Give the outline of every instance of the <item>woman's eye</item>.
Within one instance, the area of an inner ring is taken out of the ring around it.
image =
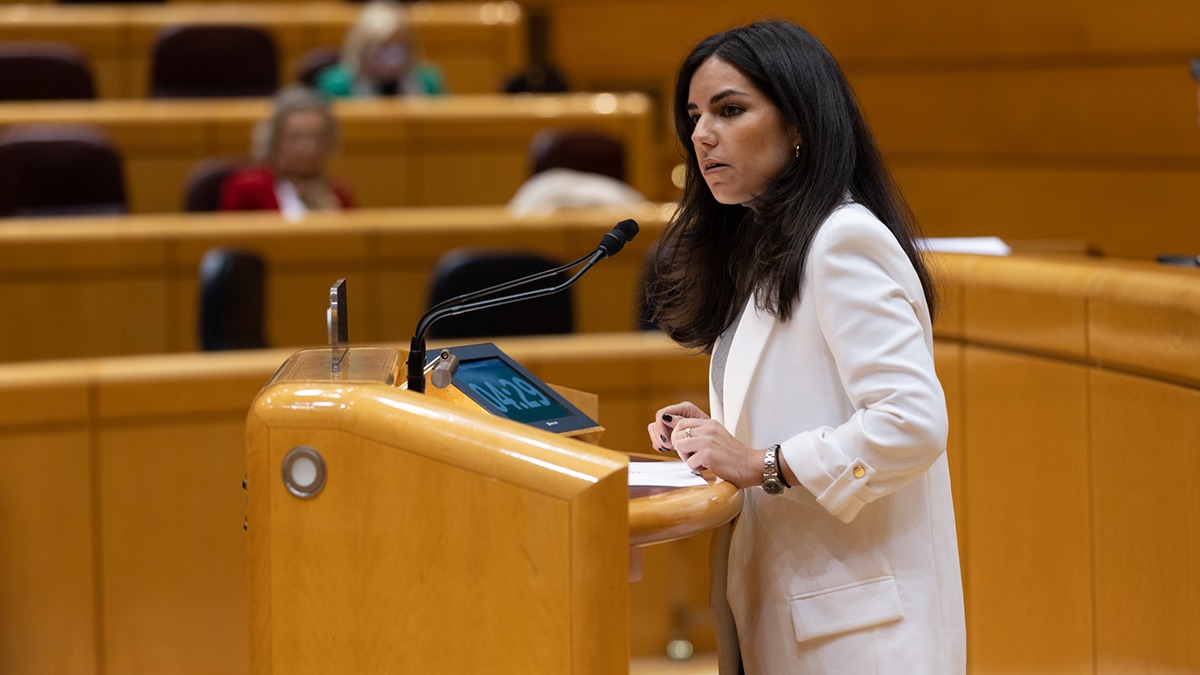
[[[689,118],[692,127],[695,127],[698,123],[700,116],[698,115],[691,115]]]
[[[722,115],[728,117],[734,116],[743,112],[744,112],[744,108],[736,105],[727,105],[722,108]]]

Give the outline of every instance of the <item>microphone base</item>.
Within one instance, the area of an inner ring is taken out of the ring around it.
[[[426,393],[426,383],[424,371],[427,352],[424,340],[420,337],[413,337],[406,365],[405,380],[407,384],[407,389],[416,393]]]

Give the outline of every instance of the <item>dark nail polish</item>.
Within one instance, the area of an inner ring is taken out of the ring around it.
[[[661,453],[669,453],[670,451],[668,448],[660,446],[657,450]]]
[[[660,439],[665,443],[667,440],[666,436],[660,434]]]
[[[667,414],[662,414],[662,419],[667,422],[669,422],[673,421],[673,417],[671,415]]]

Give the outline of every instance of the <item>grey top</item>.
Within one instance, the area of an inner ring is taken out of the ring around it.
[[[723,404],[724,400],[724,381],[729,352],[741,319],[741,314],[721,335],[716,342],[711,360],[711,371],[710,375],[717,399]]]

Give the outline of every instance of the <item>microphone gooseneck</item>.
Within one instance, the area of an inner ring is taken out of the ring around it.
[[[433,306],[421,317],[411,341],[407,367],[407,384],[410,391],[425,393],[425,384],[426,334],[434,322],[445,317],[542,297],[563,291],[572,285],[598,262],[619,252],[627,242],[635,237],[639,230],[637,223],[630,218],[620,222],[609,232],[604,235],[596,249],[591,253],[569,264],[452,298]],[[583,267],[567,280],[557,285],[498,297],[488,297],[504,291],[558,274],[583,263]]]

